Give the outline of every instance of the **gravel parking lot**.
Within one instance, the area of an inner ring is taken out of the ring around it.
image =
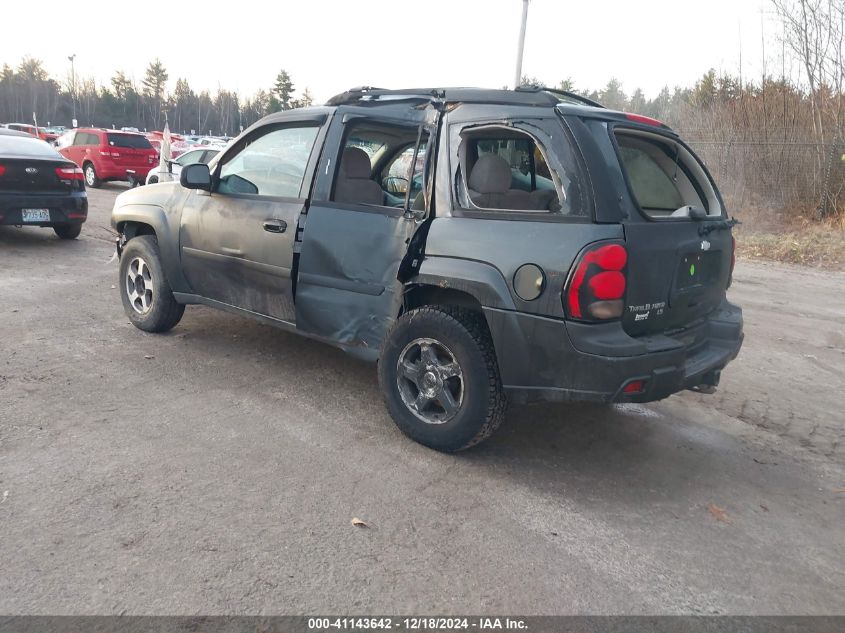
[[[511,408],[503,430],[479,448],[457,455],[441,455],[403,438],[383,408],[374,369],[330,347],[211,309],[190,307],[181,323],[167,335],[147,335],[127,323],[119,299],[109,212],[123,185],[90,191],[91,214],[78,242],[59,241],[50,229],[0,227],[0,612],[5,614],[382,613],[628,613],[845,614],[845,493],[843,388],[845,381],[845,274],[740,261],[729,296],[745,308],[746,344],[715,395],[682,394],[652,405]],[[350,525],[355,516],[370,527]]]

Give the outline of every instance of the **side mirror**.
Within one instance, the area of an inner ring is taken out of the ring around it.
[[[212,182],[209,168],[207,164],[199,163],[186,165],[180,172],[180,183],[182,187],[189,189],[211,191]]]

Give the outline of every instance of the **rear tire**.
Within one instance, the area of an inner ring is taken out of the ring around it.
[[[102,182],[97,175],[94,167],[92,163],[86,163],[83,169],[85,178],[86,186],[93,188],[98,188],[101,186]]]
[[[426,306],[406,313],[398,319],[388,334],[380,357],[378,369],[379,380],[387,408],[399,429],[410,438],[435,450],[453,452],[469,448],[487,439],[500,425],[504,418],[506,403],[493,344],[483,315],[456,306]]]
[[[126,315],[136,327],[144,331],[156,333],[170,330],[181,320],[185,306],[176,302],[164,272],[156,238],[150,234],[130,239],[122,253],[119,268],[119,285],[121,297]]]
[[[54,231],[59,238],[65,240],[70,240],[75,239],[80,235],[82,227],[81,223],[74,224],[58,225],[53,227]]]

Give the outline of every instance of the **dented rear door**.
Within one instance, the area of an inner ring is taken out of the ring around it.
[[[400,265],[408,250],[408,242],[420,225],[420,217],[412,218],[405,208],[332,201],[332,192],[339,172],[338,165],[344,145],[346,127],[371,120],[415,127],[434,140],[438,114],[432,107],[405,105],[392,108],[380,107],[377,114],[360,107],[340,108],[333,118],[317,171],[314,194],[302,224],[301,248],[296,287],[296,329],[332,341],[361,357],[375,360],[385,333],[398,316],[402,300],[403,285],[397,278]],[[433,153],[429,146],[428,155]]]

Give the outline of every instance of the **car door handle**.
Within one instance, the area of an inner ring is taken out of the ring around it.
[[[264,230],[268,232],[275,233],[284,233],[287,228],[287,223],[283,220],[275,219],[264,221],[263,226]]]
[[[221,252],[225,255],[232,257],[244,257],[244,252],[240,249],[225,247],[221,247]]]

